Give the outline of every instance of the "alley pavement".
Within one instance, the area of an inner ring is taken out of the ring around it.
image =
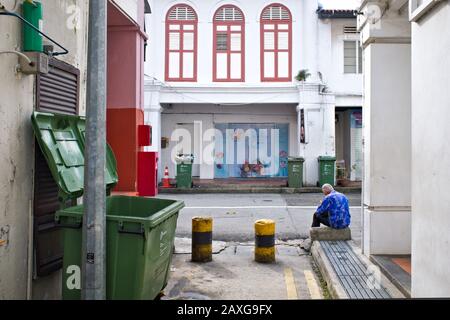
[[[175,252],[172,263],[170,279],[162,299],[183,299],[198,300],[221,299],[265,300],[278,299],[324,299],[330,297],[309,253],[302,248],[302,241],[308,237],[313,213],[323,196],[318,194],[174,194],[172,195],[160,195],[159,198],[183,200],[187,206],[180,212],[176,231]],[[208,263],[191,263],[191,221],[193,216],[213,216],[213,261]],[[254,261],[254,221],[267,217],[276,221],[276,264],[261,264]],[[350,201],[352,220],[351,224],[353,240],[359,246],[360,236],[360,194],[351,193],[347,195]]]

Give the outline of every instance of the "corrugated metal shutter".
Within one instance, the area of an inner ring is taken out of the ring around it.
[[[60,207],[60,203],[58,199],[58,187],[54,181],[45,159],[39,147],[36,142],[35,163],[34,210],[34,233],[35,255],[36,259],[35,270],[37,276],[44,276],[62,268],[63,247],[61,231],[54,223],[54,214]],[[36,83],[36,110],[44,112],[67,114],[77,114],[78,110],[79,96],[79,82],[80,74],[79,70],[70,65],[52,58],[50,61],[50,72],[47,74],[38,75]]]

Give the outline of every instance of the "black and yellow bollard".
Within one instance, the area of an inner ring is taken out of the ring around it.
[[[212,261],[212,235],[213,219],[210,217],[193,217],[192,220],[192,262],[208,262]]]
[[[267,219],[263,219],[255,222],[255,261],[258,262],[268,263],[275,262],[275,221]]]

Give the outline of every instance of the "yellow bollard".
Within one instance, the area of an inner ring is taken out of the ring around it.
[[[213,221],[212,217],[193,217],[192,220],[192,262],[208,262],[212,261],[212,233]]]
[[[275,221],[267,219],[263,219],[255,222],[255,261],[258,262],[268,263],[275,262]]]

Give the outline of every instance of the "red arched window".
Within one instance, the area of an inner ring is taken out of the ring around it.
[[[233,5],[224,5],[217,10],[214,16],[213,21],[213,81],[222,81],[226,82],[245,81],[245,19],[241,10]]]
[[[166,50],[165,77],[166,81],[197,81],[197,28],[198,20],[197,15],[193,9],[189,6],[184,4],[180,4],[172,7],[168,12],[166,18]]]
[[[288,8],[280,4],[271,4],[262,11],[260,24],[261,26],[261,81],[291,81],[292,77],[292,17]]]

